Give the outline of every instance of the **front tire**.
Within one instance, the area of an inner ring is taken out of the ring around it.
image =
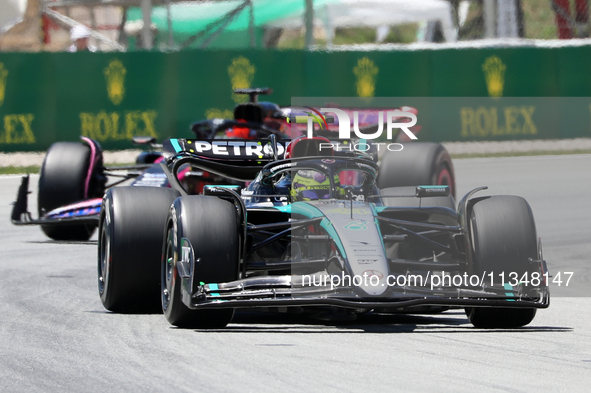
[[[130,186],[110,189],[103,200],[99,225],[98,264],[98,284],[101,301],[106,309],[115,312],[160,312],[160,263],[163,232],[169,208],[179,195],[176,190],[164,188],[134,187]]]
[[[167,232],[163,248],[161,266],[161,291],[162,309],[165,316],[172,325],[184,328],[223,328],[232,320],[234,309],[200,310],[191,310],[181,300],[181,278],[178,271],[179,258],[182,254],[182,240],[186,238],[192,247],[195,261],[192,277],[194,287],[189,289],[194,293],[199,283],[218,283],[237,280],[239,272],[239,230],[236,207],[231,203],[213,196],[188,196],[177,199],[171,208],[167,222]]]
[[[493,196],[475,199],[469,202],[474,203],[470,212],[470,230],[472,239],[473,257],[473,272],[479,276],[484,272],[492,274],[497,280],[503,272],[506,283],[510,273],[516,273],[518,278],[525,274],[531,277],[531,273],[535,272],[534,266],[529,262],[529,258],[537,259],[538,254],[536,229],[532,211],[528,203],[523,198],[516,196]],[[529,324],[535,316],[536,309],[471,307],[466,309],[466,313],[471,323],[477,328],[516,328]]]
[[[93,146],[94,150],[87,144],[76,142],[59,142],[53,144],[48,150],[41,168],[38,186],[38,211],[40,218],[53,209],[91,198],[103,197],[106,178],[102,174],[102,152],[96,144]],[[88,240],[96,228],[96,224],[70,224],[66,225],[42,225],[41,229],[49,237],[55,240]]]

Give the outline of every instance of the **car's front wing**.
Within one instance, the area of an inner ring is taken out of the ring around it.
[[[11,216],[11,222],[15,225],[57,225],[80,224],[98,224],[102,199],[98,198],[91,199],[79,202],[52,210],[39,218],[34,219],[28,209],[28,197],[29,175],[23,177],[17,194],[17,198],[13,205]]]
[[[549,304],[549,292],[547,286],[541,286],[529,291],[526,297],[521,288],[486,288],[474,289],[454,287],[432,289],[419,287],[394,288],[388,291],[386,296],[375,297],[361,295],[356,287],[341,287],[334,289],[329,286],[316,288],[310,287],[292,286],[291,282],[292,276],[277,276],[257,277],[217,284],[213,283],[199,285],[192,296],[191,292],[192,284],[189,277],[182,277],[183,302],[191,309],[252,308],[319,306],[366,310],[401,311],[419,306],[453,306],[476,307],[529,308],[547,308]]]

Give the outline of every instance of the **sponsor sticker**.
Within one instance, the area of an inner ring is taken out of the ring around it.
[[[367,228],[367,223],[363,220],[359,220],[361,221],[354,221],[344,226],[345,229],[348,230],[354,230],[352,231],[361,230],[366,230]]]

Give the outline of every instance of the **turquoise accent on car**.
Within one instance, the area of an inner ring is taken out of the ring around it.
[[[177,153],[182,151],[182,149],[179,144],[178,141],[178,139],[170,139],[171,144]]]
[[[287,205],[285,206],[274,206],[272,207],[284,213],[292,214],[290,213],[292,212],[291,205]]]
[[[360,139],[359,142],[358,147],[359,145],[359,150],[364,152],[368,150],[369,148],[367,144],[367,140],[365,139]]]
[[[508,291],[513,291],[513,286],[508,283],[505,283],[504,285],[504,289]],[[509,297],[514,297],[514,296],[513,292],[506,292],[505,295]],[[507,301],[516,301],[513,299],[507,299]]]
[[[364,221],[363,223],[355,221],[350,222],[352,223],[347,224],[344,228],[344,229],[349,230],[354,230],[352,231],[361,230],[365,230],[367,229],[367,225]]]
[[[208,285],[210,290],[218,290],[219,288],[217,283],[209,283]],[[221,295],[218,293],[211,293],[209,294],[213,297],[218,297]]]
[[[378,233],[381,238],[383,238],[383,236],[381,232],[379,221],[377,218],[379,212],[383,211],[386,207],[384,207],[376,206],[375,203],[369,203],[369,205],[372,210],[374,218],[374,220]],[[387,255],[385,247],[383,240],[381,243],[382,245],[382,249],[384,253],[384,255]]]

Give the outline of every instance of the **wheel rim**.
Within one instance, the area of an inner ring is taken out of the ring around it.
[[[168,229],[167,233],[166,250],[164,255],[164,259],[162,263],[161,285],[162,291],[162,306],[164,311],[168,309],[170,302],[173,288],[174,260],[174,232],[172,226]]]

